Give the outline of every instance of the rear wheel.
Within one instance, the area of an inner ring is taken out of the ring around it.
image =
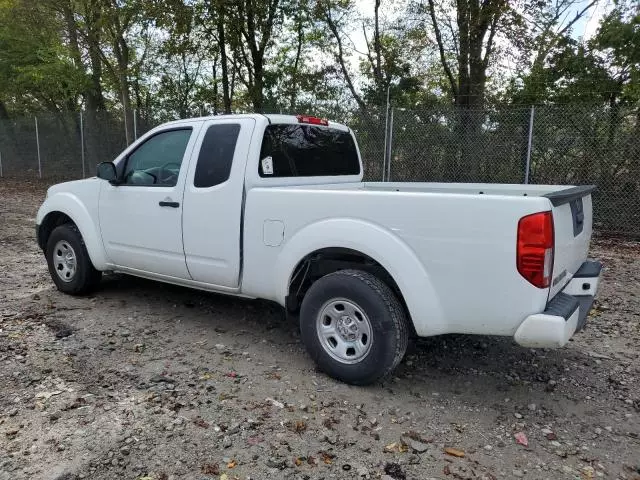
[[[357,270],[342,270],[322,277],[311,286],[303,299],[300,315],[301,335],[306,348],[321,370],[333,377],[351,384],[370,384],[390,373],[402,359],[407,347],[409,330],[405,312],[396,296],[386,283],[370,273]]]
[[[63,292],[74,295],[81,295],[89,292],[97,286],[101,278],[101,272],[95,269],[92,264],[81,236],[76,226],[72,224],[63,224],[54,229],[48,239],[46,249],[46,257],[50,274],[58,289]]]

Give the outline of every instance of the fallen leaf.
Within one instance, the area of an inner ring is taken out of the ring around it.
[[[528,446],[528,439],[526,435],[522,432],[519,432],[513,435],[517,443],[522,445],[526,447]]]
[[[335,456],[329,453],[322,451],[318,453],[322,456],[322,457],[325,464],[332,464],[332,461]]]
[[[209,428],[210,425],[205,420],[200,417],[198,417],[192,421],[197,426],[201,427],[202,428]]]
[[[329,429],[329,430],[333,430],[334,425],[338,424],[341,422],[340,421],[332,417],[328,418],[323,421],[323,426]]]
[[[232,378],[237,378],[238,376],[238,374],[237,373],[232,371],[232,372],[227,373],[226,376]]]
[[[227,464],[227,468],[230,469],[232,469],[236,467],[237,465],[237,461],[234,459],[233,459]]]
[[[394,443],[389,444],[384,447],[384,452],[388,453],[392,453],[396,451],[397,449],[397,443],[394,442]]]
[[[306,431],[307,427],[307,423],[301,420],[297,420],[291,424],[291,428],[294,432],[299,433]]]
[[[213,463],[215,464],[206,464],[201,467],[201,469],[202,473],[212,475],[219,475],[219,467],[217,463]]]
[[[304,459],[302,457],[299,457],[295,458],[294,462],[296,466],[301,466],[303,462]]]
[[[219,478],[219,480],[228,480],[228,475],[225,473],[223,473]]]
[[[465,455],[464,451],[454,448],[448,447],[444,449],[444,450],[446,454],[460,458],[464,457]]]

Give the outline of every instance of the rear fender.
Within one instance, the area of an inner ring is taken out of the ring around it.
[[[285,244],[279,256],[276,266],[276,294],[279,302],[284,305],[293,272],[300,261],[309,254],[324,248],[346,248],[360,252],[372,258],[388,271],[398,286],[407,306],[417,334],[422,337],[446,332],[446,324],[441,307],[428,274],[424,269],[422,263],[408,245],[390,231],[372,223],[356,219],[343,218],[322,220],[302,228]]]
[[[59,192],[48,197],[39,209],[36,220],[37,225],[41,225],[43,221],[49,213],[59,212],[63,213],[72,219],[81,234],[93,266],[98,270],[106,270],[107,261],[98,226],[83,203],[76,195],[66,192]]]

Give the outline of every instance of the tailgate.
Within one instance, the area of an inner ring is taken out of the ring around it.
[[[553,273],[549,297],[550,299],[563,289],[587,258],[592,230],[592,202],[591,193],[595,190],[595,186],[580,186],[559,190],[545,195],[551,202],[553,215],[555,243]]]

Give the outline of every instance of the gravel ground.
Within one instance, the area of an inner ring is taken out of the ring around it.
[[[155,480],[182,479],[471,479],[640,479],[640,244],[615,240],[598,240],[591,254],[605,263],[604,280],[587,328],[561,350],[532,350],[519,347],[509,338],[443,336],[417,341],[391,380],[364,389],[341,384],[316,371],[300,343],[297,322],[272,303],[239,300],[119,275],[105,276],[99,291],[90,297],[76,298],[60,294],[53,286],[34,238],[34,214],[44,195],[44,185],[0,181],[0,479],[122,479]]]

